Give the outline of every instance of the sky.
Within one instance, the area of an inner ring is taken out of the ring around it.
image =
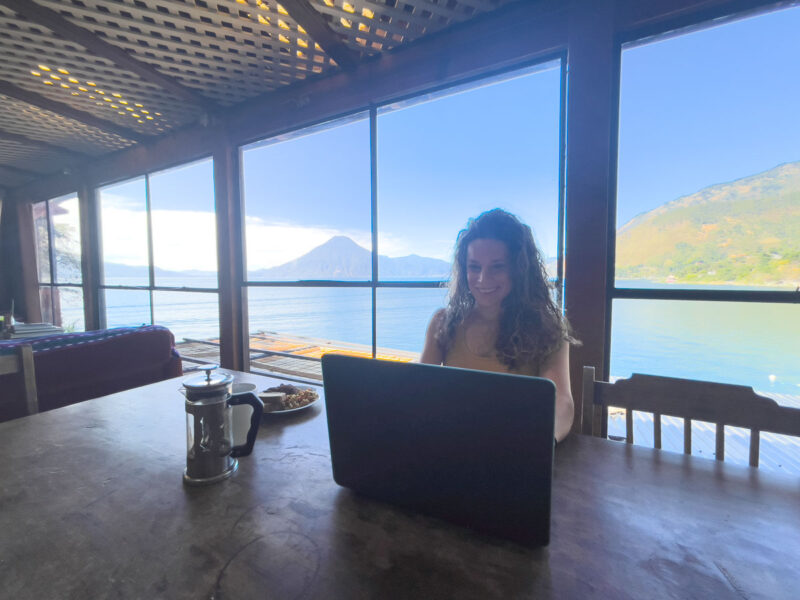
[[[617,226],[639,214],[704,187],[748,176],[800,158],[800,76],[800,6],[623,49],[620,98]],[[414,103],[381,108],[377,122],[377,179],[379,254],[394,256],[416,254],[450,260],[456,236],[469,217],[500,205],[530,224],[545,255],[555,256],[557,235],[560,74],[558,61],[510,79]],[[287,262],[321,244],[334,235],[347,235],[363,246],[370,248],[370,168],[369,123],[363,114],[331,127],[284,136],[280,141],[244,148],[242,165],[247,229],[247,268],[265,268]],[[215,270],[212,163],[210,159],[150,176],[155,263],[165,269]],[[144,178],[102,189],[105,260],[127,264],[146,264]]]

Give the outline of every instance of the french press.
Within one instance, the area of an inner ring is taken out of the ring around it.
[[[252,392],[232,394],[233,375],[222,372],[213,372],[219,365],[205,365],[200,367],[206,374],[187,379],[184,383],[187,432],[187,465],[183,478],[185,483],[191,485],[204,485],[223,480],[233,474],[238,467],[237,457],[249,455],[252,451],[263,411],[263,402]],[[245,444],[233,446],[232,415],[232,405],[249,404],[253,409]]]

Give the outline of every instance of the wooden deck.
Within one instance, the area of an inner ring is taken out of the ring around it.
[[[352,356],[372,357],[372,346],[355,344],[339,341],[290,335],[271,332],[258,332],[251,335],[249,340],[250,356],[250,368],[252,372],[276,375],[291,379],[319,383],[322,379],[320,358],[325,354],[331,352],[343,353]],[[184,372],[196,369],[200,364],[219,363],[219,339],[205,340],[189,339],[175,344],[183,360]],[[418,359],[419,354],[395,349],[377,348],[377,358],[405,362],[410,362]]]

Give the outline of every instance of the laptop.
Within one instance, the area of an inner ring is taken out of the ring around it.
[[[547,379],[413,363],[403,363],[328,354],[321,357],[333,472],[336,483],[369,497],[397,505],[528,546],[541,546],[549,543],[554,429],[555,385]]]

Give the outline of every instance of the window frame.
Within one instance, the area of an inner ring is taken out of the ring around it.
[[[761,6],[720,17],[704,19],[695,14],[676,19],[667,24],[661,23],[651,26],[647,26],[615,35],[613,51],[614,68],[612,129],[610,138],[612,159],[609,172],[610,190],[607,230],[608,248],[608,260],[606,272],[606,306],[603,380],[608,381],[610,375],[613,301],[618,299],[729,302],[741,302],[771,304],[800,304],[800,285],[794,290],[745,290],[677,288],[673,289],[618,287],[616,281],[616,236],[620,114],[622,53],[626,46],[631,48],[682,36],[733,22],[746,20],[762,14],[776,12],[792,8],[793,4],[778,3],[766,6]]]
[[[49,316],[53,321],[52,325],[63,326],[63,316],[61,315],[60,294],[59,295],[58,320],[52,303],[55,288],[79,289],[81,293],[83,308],[85,312],[84,286],[83,281],[79,283],[58,281],[57,275],[58,271],[55,246],[54,224],[51,212],[51,203],[70,198],[79,198],[78,192],[64,194],[51,198],[32,203],[32,211],[38,205],[44,205],[47,237],[46,242],[47,246],[49,282],[42,282],[40,277],[41,271],[38,261],[39,257],[39,241],[38,236],[34,230],[34,238],[36,246],[36,278],[40,310],[42,305],[42,297],[41,293],[44,288],[50,288],[51,313]],[[79,227],[78,232],[78,245],[82,248],[82,233]],[[78,211],[82,210],[79,200]],[[82,280],[85,274],[81,272]],[[81,255],[81,263],[84,260]],[[45,318],[44,312],[41,318]],[[34,218],[34,229],[36,227]]]
[[[378,162],[377,158],[378,114],[381,109],[390,105],[441,94],[461,87],[466,92],[494,79],[512,78],[514,73],[526,70],[533,70],[548,63],[556,63],[559,70],[558,181],[557,234],[557,274],[553,285],[559,307],[564,311],[564,299],[566,171],[567,59],[567,51],[563,50],[510,66],[490,71],[443,85],[434,86],[408,94],[404,94],[350,110],[342,114],[273,135],[238,146],[240,165],[243,165],[243,154],[247,146],[251,146],[294,133],[298,133],[322,126],[334,126],[337,121],[346,121],[359,114],[366,114],[369,120],[370,192],[371,277],[367,280],[351,281],[324,280],[276,281],[250,281],[247,277],[247,270],[243,269],[243,289],[276,287],[291,288],[367,288],[371,290],[371,345],[372,359],[377,356],[378,327],[377,322],[377,290],[390,288],[415,289],[434,289],[447,287],[449,279],[431,280],[381,280],[378,265]],[[243,335],[249,339],[249,320],[245,320]],[[246,257],[246,239],[242,234],[242,255]],[[242,189],[242,204],[245,215],[244,189]]]
[[[144,285],[131,285],[109,284],[105,283],[104,262],[104,257],[101,243],[99,255],[100,275],[97,286],[98,292],[103,300],[100,304],[99,325],[103,329],[107,328],[107,309],[104,297],[104,290],[143,291],[148,292],[148,308],[151,326],[154,322],[154,292],[183,292],[216,294],[216,304],[219,305],[220,291],[219,278],[215,287],[164,286],[155,284],[155,271],[152,222],[152,212],[150,186],[150,177],[169,170],[181,168],[207,160],[211,161],[213,170],[213,156],[205,155],[194,159],[188,162],[175,165],[126,179],[106,184],[97,188],[96,201],[98,221],[98,230],[102,239],[102,191],[140,178],[144,178],[145,190],[145,198],[146,226],[148,283]],[[214,213],[215,221],[217,217],[216,209]]]

